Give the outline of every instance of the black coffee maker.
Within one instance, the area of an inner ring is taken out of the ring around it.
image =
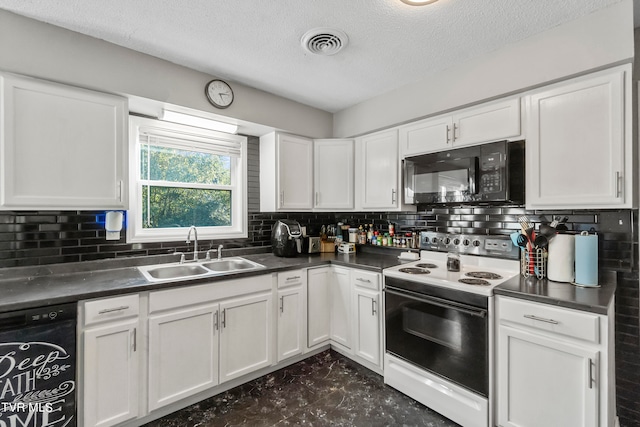
[[[278,220],[273,227],[271,237],[271,242],[274,255],[282,257],[294,257],[299,253],[301,253],[302,237],[302,232],[300,224],[295,220]]]

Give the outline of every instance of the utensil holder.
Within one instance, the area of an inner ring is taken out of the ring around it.
[[[539,279],[542,279],[546,277],[547,269],[547,250],[542,248],[537,248],[535,249],[523,249],[521,252],[521,272],[522,276],[527,277],[535,276]]]

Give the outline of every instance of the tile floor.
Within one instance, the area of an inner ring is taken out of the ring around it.
[[[401,426],[455,427],[459,426],[383,383],[382,377],[352,362],[334,351],[326,351],[305,360],[220,394],[146,425],[148,427],[286,426],[360,426],[366,427]]]

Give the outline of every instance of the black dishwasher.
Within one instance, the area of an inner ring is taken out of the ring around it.
[[[67,427],[76,426],[76,304],[66,304],[4,313],[0,313],[0,427]]]

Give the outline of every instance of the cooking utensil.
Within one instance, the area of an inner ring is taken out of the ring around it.
[[[527,246],[529,242],[528,238],[524,234],[518,233],[518,236],[516,242],[517,246],[521,247],[522,248],[527,248]]]
[[[557,232],[555,227],[550,225],[551,224],[541,224],[539,228],[539,234],[545,237],[545,238],[549,238],[553,237],[556,233]]]
[[[540,248],[543,249],[547,247],[549,242],[549,241],[548,237],[543,234],[540,234],[535,237],[533,244],[536,249]]]
[[[518,232],[512,232],[510,235],[512,242],[515,246],[520,246],[518,242],[519,235],[520,236],[522,236],[522,234]]]

